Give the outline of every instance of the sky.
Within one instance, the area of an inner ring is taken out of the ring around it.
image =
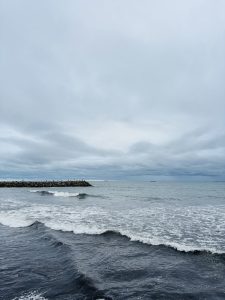
[[[175,179],[206,180],[225,180],[225,0],[219,0],[80,0],[41,0],[37,1],[23,0],[0,0],[0,178],[67,178],[171,180]]]

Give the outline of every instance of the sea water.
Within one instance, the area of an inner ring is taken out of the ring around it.
[[[225,299],[225,182],[201,183],[101,181],[103,182],[92,182],[93,187],[56,188],[46,189],[8,188],[0,190],[0,299],[21,299],[135,299]]]

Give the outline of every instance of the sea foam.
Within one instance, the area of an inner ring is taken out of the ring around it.
[[[30,292],[18,297],[16,297],[12,300],[46,300],[48,299],[44,297],[39,293],[35,291],[31,292]]]
[[[68,192],[56,191],[36,190],[30,190],[31,193],[37,193],[43,196],[51,195],[57,197],[85,197],[89,195],[85,193],[74,193]]]

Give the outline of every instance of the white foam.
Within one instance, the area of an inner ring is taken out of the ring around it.
[[[80,195],[79,193],[75,193],[65,192],[57,192],[59,191],[53,192],[49,191],[50,194],[51,192],[54,196],[59,197],[76,197]]]
[[[214,247],[196,247],[196,245],[189,245],[182,243],[182,241],[179,243],[170,241],[169,243],[166,239],[155,237],[145,237],[140,235],[136,235],[132,233],[123,231],[118,233],[122,234],[120,235],[127,236],[131,241],[135,241],[156,246],[165,246],[170,247],[182,252],[188,252],[203,251],[210,252],[216,254],[222,254],[225,252],[219,250]]]
[[[63,192],[59,191],[55,191],[49,190],[50,191],[40,190],[30,190],[31,193],[44,193],[58,197],[77,197],[82,194],[79,193]]]
[[[58,222],[48,222],[48,221],[44,224],[48,227],[54,230],[58,230],[66,232],[72,232],[75,234],[83,234],[94,235],[98,235],[102,234],[107,231],[109,231],[103,228],[99,228],[96,226],[81,225],[77,225],[67,222],[60,223]]]
[[[16,208],[12,207],[0,211],[0,223],[12,227],[23,227],[31,225],[36,221],[41,222],[51,229],[57,230],[74,232],[76,234],[101,234],[107,231],[114,231],[126,236],[131,240],[153,245],[163,245],[175,248],[180,251],[208,251],[214,253],[225,253],[224,239],[225,231],[224,223],[225,219],[224,208],[209,206],[204,208],[200,207],[185,207],[185,209],[173,207],[153,207],[149,209],[143,209],[139,208],[123,210],[109,206],[86,206],[86,204],[65,206],[64,205],[40,204],[30,202],[29,206]]]
[[[23,296],[13,298],[13,300],[46,300],[48,299],[44,297],[39,293],[38,293],[35,291],[29,293],[22,295]]]
[[[16,228],[19,227],[27,227],[33,224],[34,221],[32,220],[28,220],[24,215],[14,211],[10,211],[8,212],[0,212],[0,223],[3,225]]]

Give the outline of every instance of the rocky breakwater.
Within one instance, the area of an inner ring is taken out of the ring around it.
[[[0,181],[0,188],[22,188],[26,187],[31,188],[53,187],[85,187],[92,186],[90,183],[84,180],[66,180],[58,181],[52,180],[54,181]]]

